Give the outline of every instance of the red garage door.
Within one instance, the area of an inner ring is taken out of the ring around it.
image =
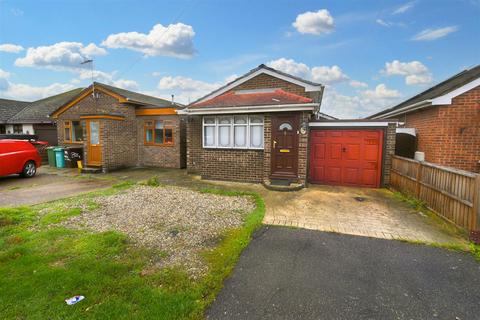
[[[316,183],[352,186],[379,187],[380,183],[382,163],[382,156],[383,134],[383,130],[312,130],[310,144],[310,163],[309,182]]]

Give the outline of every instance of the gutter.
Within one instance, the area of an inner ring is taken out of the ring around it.
[[[187,115],[197,115],[220,114],[252,113],[273,112],[298,111],[314,111],[316,107],[320,107],[320,103],[305,103],[301,104],[294,104],[272,105],[252,106],[230,107],[201,108],[195,108],[191,109],[187,108],[182,110],[177,111],[178,114]]]

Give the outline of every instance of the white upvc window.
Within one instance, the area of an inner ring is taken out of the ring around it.
[[[203,148],[219,148],[242,149],[263,149],[264,145],[264,127],[263,116],[255,115],[228,115],[224,116],[203,116]]]

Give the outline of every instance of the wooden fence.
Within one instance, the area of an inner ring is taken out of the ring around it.
[[[442,166],[426,162],[422,162],[398,156],[393,156],[391,175],[391,186],[399,191],[409,194],[426,203],[427,206],[439,214],[457,225],[470,231],[476,231],[480,230],[480,176],[479,174]]]

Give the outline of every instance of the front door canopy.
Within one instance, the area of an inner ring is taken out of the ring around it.
[[[271,163],[271,178],[282,179],[294,179],[298,177],[298,148],[299,134],[298,130],[299,122],[299,114],[283,114],[281,115],[272,115],[271,122],[272,122]]]

